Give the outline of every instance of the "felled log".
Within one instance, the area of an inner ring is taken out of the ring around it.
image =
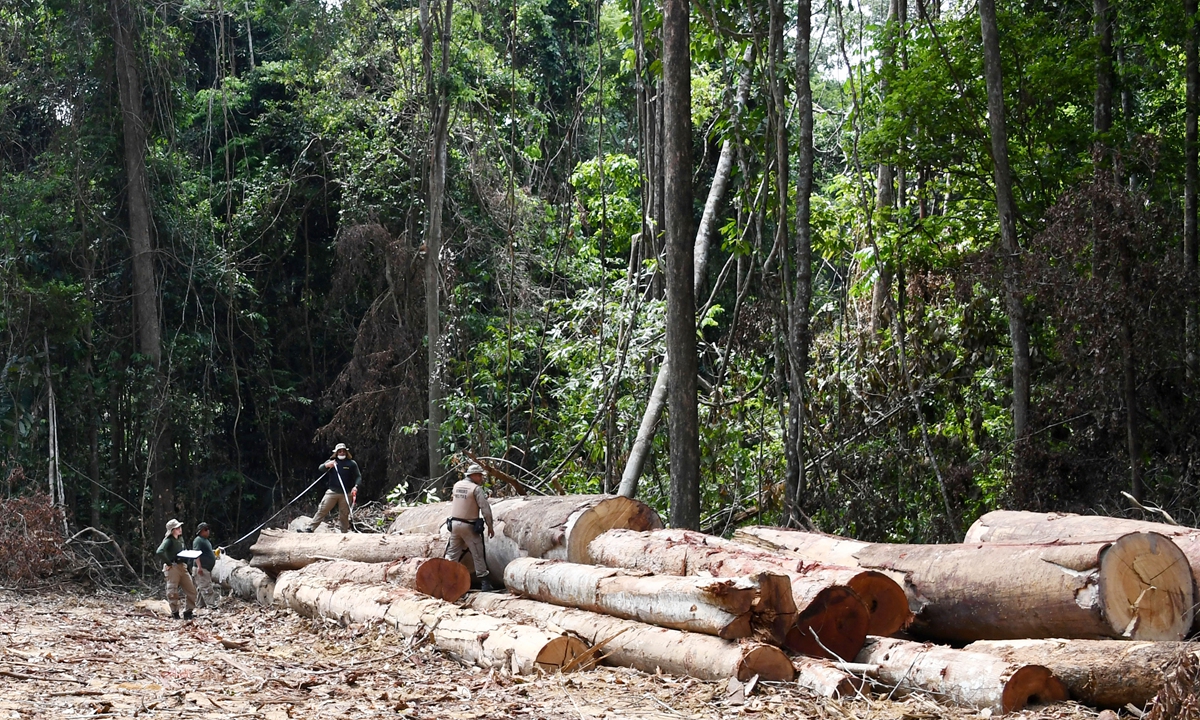
[[[789,554],[804,561],[853,568],[861,568],[854,554],[869,544],[847,538],[766,526],[753,526],[737,529],[732,537],[735,541],[773,552]],[[902,599],[905,578],[903,574],[883,570],[858,572],[845,583],[858,594],[871,612],[868,635],[890,636],[907,625],[920,608],[910,601]],[[907,603],[908,611],[902,610]]]
[[[1048,669],[1040,665],[1009,662],[995,656],[891,638],[870,637],[856,661],[879,666],[875,678],[883,686],[909,692],[920,691],[928,693],[945,703],[1003,713],[1022,710],[1027,704],[1048,704],[1068,699],[1067,687]]]
[[[537,601],[495,593],[478,593],[467,596],[467,606],[484,613],[543,626],[555,626],[580,636],[591,648],[596,660],[608,665],[634,668],[650,674],[661,672],[707,680],[726,680],[734,676],[744,682],[757,675],[763,680],[791,681],[795,672],[790,661],[778,647],[750,641],[731,641],[704,634],[685,632],[571,608],[560,607]]]
[[[391,584],[411,589],[428,596],[452,602],[459,600],[471,587],[471,574],[462,564],[439,558],[411,558],[387,563],[364,563],[352,561],[323,561],[306,566],[314,573],[329,579],[362,584]]]
[[[1121,518],[1061,513],[1040,513],[1017,511],[994,511],[981,516],[967,531],[965,542],[1008,543],[1046,543],[1111,542],[1126,534],[1136,532],[1153,532],[1170,538],[1188,559],[1196,586],[1200,589],[1200,529],[1196,528]],[[1193,630],[1200,630],[1200,614],[1194,618]]]
[[[1181,640],[1193,621],[1193,582],[1188,566],[1180,550],[1164,536],[1150,533],[1131,533],[1112,542],[1069,545],[907,545],[871,544],[854,554],[862,566],[905,573],[908,593],[923,605],[911,629],[924,637],[954,641],[1061,637],[1090,639]]]
[[[272,574],[301,568],[316,561],[335,559],[370,563],[389,562],[402,559],[428,557],[441,557],[445,550],[445,540],[435,535],[394,535],[363,533],[298,533],[264,528],[250,550],[252,554],[251,565]]]
[[[387,585],[366,585],[325,578],[316,570],[307,568],[282,573],[276,585],[276,603],[308,617],[326,617],[353,622],[382,621],[394,627],[403,636],[408,637],[427,632],[435,647],[486,669],[495,668],[517,675],[558,671],[586,652],[587,648],[578,638],[460,608],[450,603],[422,595],[406,588]]]
[[[796,674],[796,684],[820,696],[835,699],[853,696],[862,686],[863,682],[862,678],[837,667],[831,661],[815,658],[799,656],[792,659]]]
[[[212,574],[213,581],[240,598],[269,607],[273,604],[275,581],[261,569],[251,567],[246,561],[233,558],[223,552],[217,559]]]
[[[491,503],[494,519],[495,538],[485,538],[487,566],[492,583],[503,583],[504,569],[510,561],[519,557],[531,557],[591,564],[587,546],[597,535],[614,528],[648,530],[664,527],[655,510],[640,501],[612,495],[576,495],[572,496],[524,496],[501,499]],[[404,509],[389,529],[390,533],[419,533],[442,534],[451,503],[437,503]]]
[[[857,653],[865,639],[869,612],[856,593],[843,583],[855,571],[794,562],[789,566],[786,559],[734,544],[719,538],[685,530],[664,530],[649,532],[612,530],[596,538],[591,545],[591,555],[597,563],[608,566],[649,571],[653,573],[684,576],[705,573],[717,577],[737,577],[764,572],[782,573],[788,576],[797,612],[796,625],[786,634],[785,645],[792,651],[816,657],[847,659]]]
[[[756,593],[755,583],[745,578],[703,578],[654,575],[644,572],[529,558],[519,558],[509,563],[505,571],[505,583],[510,592],[544,602],[680,630],[703,633],[729,639],[749,637],[752,633],[750,612]]]
[[[1163,686],[1169,672],[1183,656],[1200,649],[1195,643],[1160,642],[1136,642],[1116,640],[1083,640],[1041,639],[1031,640],[980,641],[965,646],[964,650],[989,654],[1015,664],[1034,664],[1046,667],[1067,686],[1072,699],[1085,704],[1103,708],[1120,708],[1130,703],[1140,708],[1153,699]]]

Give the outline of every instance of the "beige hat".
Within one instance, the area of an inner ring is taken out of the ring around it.
[[[474,474],[481,474],[485,476],[488,474],[485,468],[481,465],[477,463],[471,463],[466,470],[464,474],[469,477]]]
[[[166,535],[170,535],[174,529],[182,527],[182,523],[176,519],[172,519],[167,522],[166,527]]]
[[[336,456],[339,451],[345,451],[348,458],[353,458],[346,444],[344,443],[338,443],[333,450],[331,454],[331,458]]]

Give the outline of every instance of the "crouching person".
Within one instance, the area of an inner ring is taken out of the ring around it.
[[[483,532],[485,522],[489,539],[494,537],[493,518],[486,490],[483,486],[485,479],[485,469],[477,464],[471,464],[465,473],[466,477],[460,480],[453,486],[451,510],[451,517],[447,518],[446,526],[450,536],[445,555],[446,559],[458,562],[467,549],[471,552],[477,576],[484,592],[492,591],[493,587],[488,578]]]
[[[172,618],[180,620],[180,594],[181,588],[186,598],[186,602],[182,618],[187,621],[192,619],[197,597],[196,589],[188,570],[186,560],[177,556],[186,549],[182,538],[182,523],[172,518],[166,525],[166,534],[155,555],[163,562],[163,572],[166,583],[166,594]]]

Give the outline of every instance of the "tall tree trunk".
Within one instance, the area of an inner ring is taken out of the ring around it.
[[[1093,33],[1097,41],[1096,74],[1096,88],[1094,98],[1094,129],[1098,136],[1111,131],[1112,123],[1113,91],[1114,84],[1113,51],[1113,33],[1110,13],[1109,0],[1093,0]]]
[[[1184,0],[1184,10],[1187,26],[1185,59],[1186,89],[1185,134],[1184,242],[1184,258],[1185,270],[1190,283],[1190,294],[1186,304],[1185,355],[1188,377],[1194,380],[1197,373],[1197,337],[1200,327],[1198,320],[1196,290],[1198,261],[1197,200],[1198,167],[1197,120],[1200,101],[1200,29],[1197,24],[1197,0]]]
[[[634,442],[627,459],[620,482],[618,494],[630,498],[636,498],[640,478],[663,410],[666,404],[670,369],[668,355],[660,367],[653,386]],[[693,251],[693,284],[697,303],[707,268],[708,253],[717,230],[718,210],[727,190],[734,159],[734,143],[732,137],[724,141],[696,235]],[[749,93],[750,73],[747,69],[741,76],[736,103],[737,109],[743,108]],[[745,58],[748,64],[752,61],[753,53],[749,49]]]
[[[670,522],[673,527],[698,529],[700,521],[699,463],[696,332],[693,269],[691,111],[689,3],[684,0],[665,0],[663,26],[664,197],[666,241],[667,351],[671,366],[669,387],[670,487]]]
[[[893,270],[891,262],[881,254],[874,259],[877,274],[877,278],[873,288],[870,321],[870,334],[873,342],[888,324],[884,316],[888,309],[893,278]],[[895,203],[896,168],[885,162],[878,165],[877,171],[875,239],[880,236],[884,227],[892,220]],[[881,66],[885,69],[892,63],[895,52],[896,24],[898,20],[898,0],[891,0],[884,32],[884,43],[880,53]],[[886,72],[879,83],[879,92],[881,101],[885,99],[889,91]],[[876,239],[876,251],[881,250]]]
[[[789,459],[795,456],[795,469],[788,468],[786,495],[788,526],[801,525],[800,504],[807,490],[805,441],[807,376],[811,343],[810,310],[812,292],[811,273],[811,197],[814,171],[813,110],[810,49],[811,33],[811,0],[797,0],[796,72],[796,114],[799,124],[795,232],[795,285],[789,310],[789,388],[792,395],[789,411]]]
[[[445,194],[449,111],[450,107],[448,91],[449,47],[453,6],[453,0],[444,0],[444,16],[424,23],[425,34],[424,47],[430,47],[433,24],[440,24],[441,63],[431,98],[432,123],[430,144],[428,220],[425,235],[425,287],[428,377],[428,458],[431,483],[445,493],[452,483],[453,474],[443,472],[440,445],[440,428],[445,419],[442,380],[442,339],[440,330],[440,253],[443,236],[442,217]]]
[[[1013,388],[1013,432],[1018,454],[1028,434],[1028,419],[1030,403],[1030,366],[1029,335],[1019,276],[1021,250],[1016,233],[1016,211],[1009,160],[999,38],[994,0],[979,0],[988,105],[989,126],[994,167],[995,191],[1004,261],[1004,280],[1013,358],[1012,378]]]
[[[142,105],[143,87],[137,66],[136,39],[136,18],[128,0],[112,0],[113,29],[119,97],[122,116],[123,156],[126,174],[135,326],[138,352],[149,360],[154,370],[155,385],[151,393],[152,412],[148,464],[149,485],[152,498],[152,529],[162,528],[174,510],[173,487],[168,470],[167,452],[171,444],[171,422],[166,407],[167,384],[161,372],[162,350],[159,299],[155,272],[151,207],[145,163],[147,135]]]

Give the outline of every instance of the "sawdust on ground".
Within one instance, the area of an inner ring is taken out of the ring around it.
[[[798,718],[828,720],[916,720],[990,717],[990,713],[947,707],[921,696],[888,701],[886,691],[838,701],[821,699],[789,683],[758,683],[748,688],[738,683],[709,682],[608,667],[573,674],[520,677],[464,666],[425,643],[403,638],[384,625],[342,627],[335,622],[302,618],[289,611],[269,610],[228,597],[217,611],[200,609],[194,622],[175,621],[157,614],[165,603],[114,593],[84,594],[58,588],[36,592],[0,591],[0,718],[263,718],[268,720],[395,717],[458,720],[514,718],[519,720],[626,718]],[[1095,711],[1072,703],[1014,713],[1013,718],[1056,720],[1097,717]]]

